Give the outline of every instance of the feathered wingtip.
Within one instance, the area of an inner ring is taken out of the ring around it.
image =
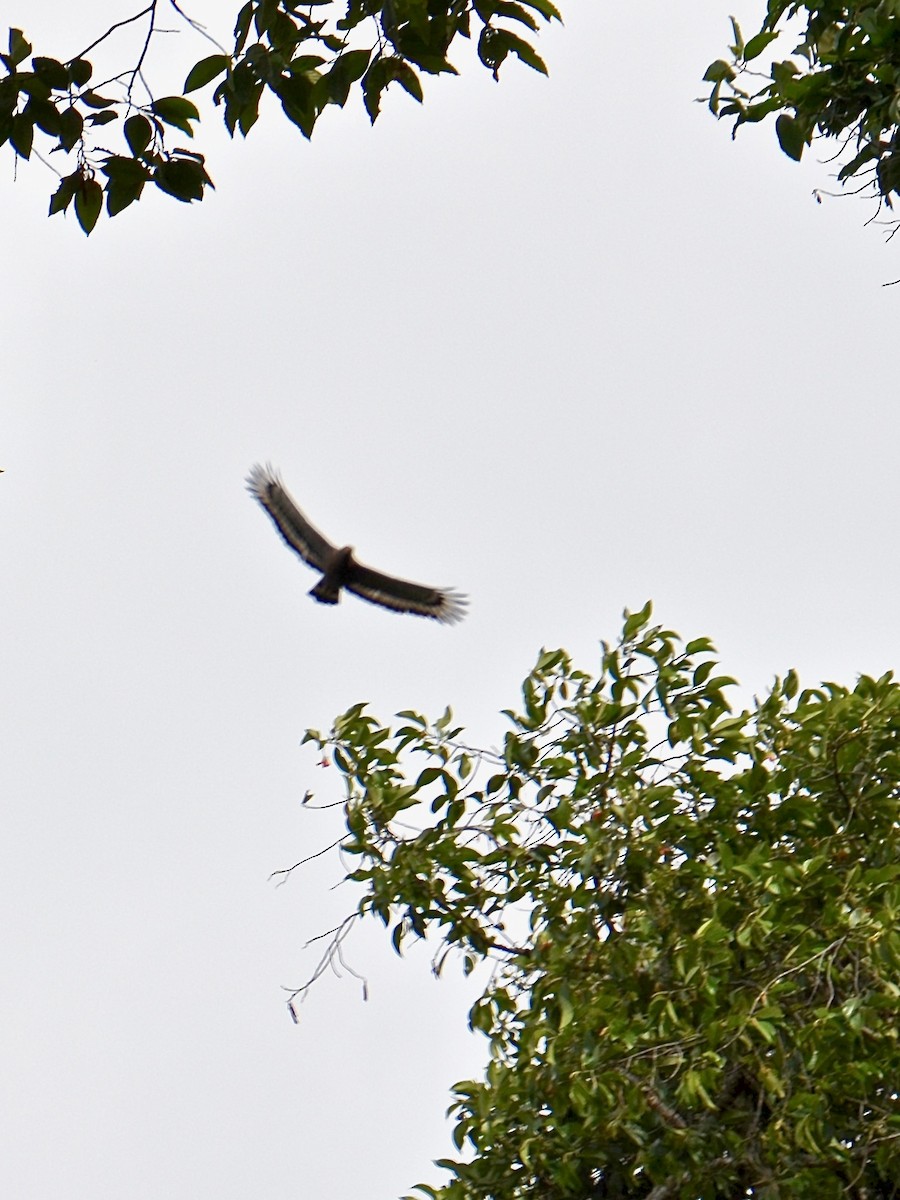
[[[268,462],[264,467],[260,464],[255,464],[248,473],[245,482],[248,492],[259,501],[263,501],[267,494],[270,487],[281,485],[281,479],[277,471]]]
[[[469,600],[467,595],[454,591],[441,589],[440,593],[441,599],[440,607],[436,617],[441,623],[452,624],[458,623],[466,616]]]

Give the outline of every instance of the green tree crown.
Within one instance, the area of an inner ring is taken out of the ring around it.
[[[344,714],[327,737],[310,730],[308,739],[331,751],[346,787],[343,849],[362,894],[357,913],[380,917],[399,952],[409,939],[436,938],[436,971],[456,949],[467,971],[490,959],[491,978],[470,1012],[470,1024],[490,1040],[485,1078],[456,1084],[452,1107],[459,1160],[443,1160],[450,1182],[418,1189],[435,1200],[546,1200],[783,1197],[799,1200],[895,1196],[900,1178],[900,1121],[898,1029],[900,958],[900,688],[891,676],[802,691],[792,671],[744,711],[732,713],[727,697],[735,681],[718,673],[712,644],[650,625],[650,605],[627,617],[618,645],[604,645],[599,678],[575,669],[564,651],[544,651],[526,680],[501,751],[488,753],[466,746],[449,710],[435,723],[411,711],[384,726],[359,704]]]
[[[842,159],[837,180],[874,196],[890,209],[900,188],[900,2],[895,0],[855,3],[801,3],[796,0],[769,0],[765,17],[758,31],[746,41],[737,22],[732,18],[734,38],[727,57],[710,64],[704,78],[712,84],[708,106],[717,117],[735,117],[735,128],[774,116],[776,132],[782,150],[797,162],[816,138],[836,143],[837,149],[828,155]],[[758,70],[762,55],[770,56],[777,40],[780,47],[794,42],[788,57],[775,57],[765,73]]]

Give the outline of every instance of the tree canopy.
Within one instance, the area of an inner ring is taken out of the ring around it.
[[[394,83],[420,103],[424,98],[421,74],[458,73],[449,56],[459,38],[474,40],[479,60],[496,77],[510,55],[545,75],[548,70],[529,39],[542,24],[562,18],[552,0],[315,0],[301,7],[288,0],[247,0],[236,13],[232,41],[223,46],[174,0],[153,0],[91,40],[85,48],[67,59],[34,52],[22,29],[11,28],[0,81],[0,146],[7,143],[19,159],[59,153],[72,169],[62,171],[50,204],[50,216],[73,207],[81,229],[90,234],[104,209],[112,217],[140,199],[148,182],[181,202],[201,200],[212,182],[202,153],[169,142],[176,135],[192,138],[202,113],[189,95],[208,87],[230,133],[246,137],[258,119],[264,94],[274,95],[287,119],[309,139],[322,113],[331,106],[343,108],[355,88],[372,122],[378,117],[385,90]],[[735,117],[735,128],[774,116],[778,141],[786,154],[797,161],[814,139],[836,140],[840,181],[871,193],[890,208],[900,185],[900,0],[848,4],[768,0],[765,19],[748,40],[732,18],[734,40],[727,55],[708,66],[709,107],[719,117]],[[157,95],[153,82],[152,61],[163,9],[215,50],[186,64],[182,94]],[[95,55],[109,50],[123,27],[141,28],[144,37],[132,62],[117,63],[102,81],[95,82]],[[779,38],[796,42],[788,57],[777,57],[761,72]],[[104,144],[118,131],[115,150]]]
[[[715,61],[704,76],[713,85],[709,100],[711,111],[721,117],[735,117],[735,130],[743,124],[758,123],[774,115],[777,137],[784,153],[797,162],[816,138],[836,143],[833,157],[842,160],[837,177],[841,183],[873,195],[890,208],[900,188],[900,4],[897,0],[855,3],[802,3],[797,0],[768,0],[766,15],[757,32],[746,41],[737,22],[732,20],[734,39],[728,58]],[[769,57],[778,38],[795,43],[788,57],[775,57],[766,73],[758,70],[761,56]]]
[[[191,139],[201,113],[188,95],[213,84],[212,103],[220,108],[228,131],[246,137],[258,119],[262,97],[267,91],[276,97],[287,119],[309,139],[321,114],[330,106],[343,107],[357,84],[371,122],[377,119],[384,91],[394,82],[420,103],[424,97],[420,74],[458,73],[448,57],[456,38],[476,38],[478,59],[495,77],[510,54],[544,75],[547,68],[534,49],[516,30],[537,31],[539,23],[561,18],[552,0],[313,0],[299,6],[288,0],[246,0],[236,15],[232,45],[223,47],[174,0],[153,0],[94,39],[85,49],[66,59],[36,54],[21,28],[10,28],[7,53],[0,56],[6,74],[0,78],[0,145],[7,143],[23,161],[38,153],[36,140],[46,139],[47,152],[74,158],[74,169],[63,175],[49,205],[51,216],[73,206],[80,227],[89,235],[104,209],[113,217],[138,200],[148,182],[180,201],[200,200],[211,183],[203,154],[167,143],[174,131]],[[159,32],[160,10],[164,8],[216,47],[216,51],[186,65],[182,95],[155,95],[149,63]],[[135,61],[115,67],[113,75],[97,83],[91,55],[126,26],[141,23],[145,36]],[[98,134],[108,141],[113,123],[120,132],[118,151],[97,143]]]
[[[450,1180],[417,1189],[434,1200],[689,1200],[883,1198],[900,1195],[900,1055],[898,1028],[900,952],[900,686],[890,675],[802,690],[792,671],[741,712],[730,709],[734,680],[719,674],[711,643],[703,637],[684,645],[675,633],[650,624],[650,606],[626,618],[619,643],[603,646],[599,677],[575,668],[564,650],[543,651],[526,680],[501,751],[470,748],[449,710],[435,722],[409,710],[385,726],[358,704],[339,718],[329,736],[310,731],[306,738],[331,753],[345,785],[343,853],[362,895],[355,915],[381,918],[398,953],[411,941],[428,938],[438,973],[456,950],[467,973],[488,959],[493,970],[468,1019],[491,1043],[485,1078],[457,1083],[452,1105],[459,1160],[442,1160]],[[320,966],[341,952],[345,923]]]

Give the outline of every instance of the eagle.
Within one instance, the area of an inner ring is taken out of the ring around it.
[[[306,518],[285,488],[278,473],[268,466],[255,465],[246,480],[248,490],[267,512],[285,542],[309,565],[323,574],[309,594],[322,604],[338,604],[342,587],[367,601],[395,611],[425,616],[447,624],[457,623],[464,615],[469,600],[458,592],[430,587],[381,573],[358,562],[351,546],[338,547],[329,542]]]

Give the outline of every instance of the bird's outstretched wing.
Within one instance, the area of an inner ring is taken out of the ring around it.
[[[266,510],[285,542],[309,565],[323,571],[330,556],[334,555],[336,549],[305,517],[284,487],[278,474],[268,465],[264,468],[257,464],[251,470],[246,481],[248,490]]]
[[[343,584],[348,590],[364,599],[395,611],[416,614],[432,618],[451,625],[461,620],[465,614],[468,602],[467,597],[454,591],[441,590],[383,574],[354,561]]]

